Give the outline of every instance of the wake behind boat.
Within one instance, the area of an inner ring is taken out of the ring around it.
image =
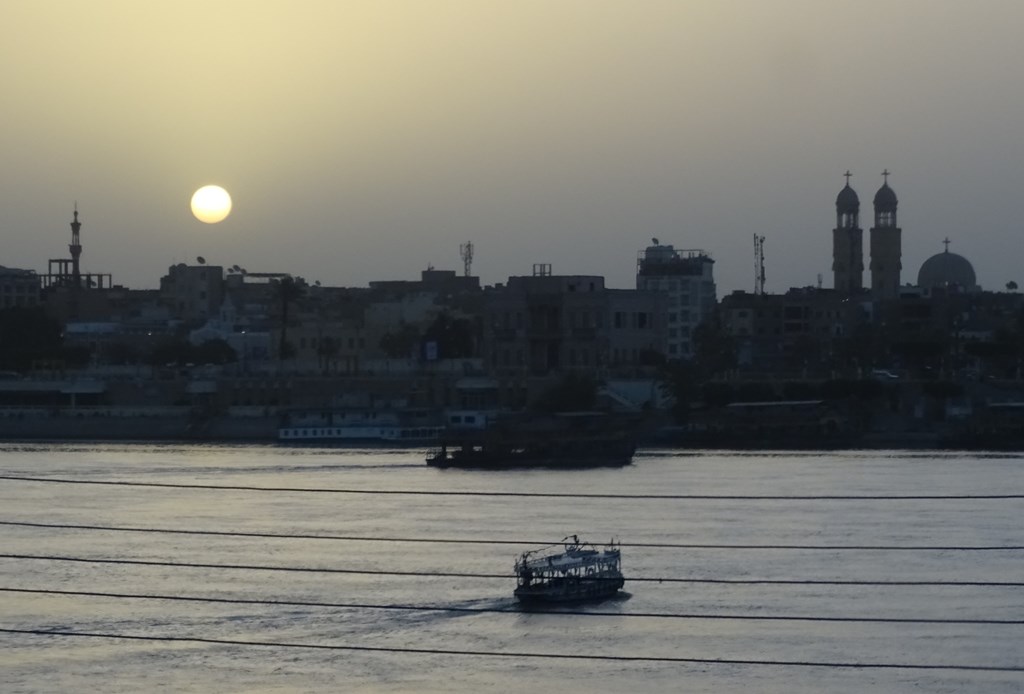
[[[624,586],[624,577],[621,571],[621,559],[620,550],[613,542],[601,550],[573,535],[564,539],[561,545],[526,552],[516,561],[517,586],[514,592],[515,597],[523,604],[538,604],[576,602],[606,598],[616,594]]]

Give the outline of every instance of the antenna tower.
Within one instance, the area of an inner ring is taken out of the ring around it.
[[[754,234],[754,254],[755,258],[754,273],[754,294],[759,295],[764,294],[765,277],[764,254],[764,245],[765,237]]]
[[[459,251],[464,264],[464,275],[468,277],[471,273],[471,266],[473,259],[474,251],[474,247],[471,241],[464,244],[460,244]]]

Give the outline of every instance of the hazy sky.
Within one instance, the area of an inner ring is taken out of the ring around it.
[[[1024,284],[1020,206],[1024,172],[1024,2],[1017,0],[669,0],[404,0],[263,1],[5,0],[0,6],[0,265],[45,270],[47,259],[67,257],[73,202],[80,206],[84,271],[113,273],[115,282],[136,288],[156,287],[170,264],[205,259],[258,271],[286,271],[330,285],[365,286],[371,279],[415,279],[426,266],[462,271],[458,245],[471,240],[477,249],[472,271],[489,285],[548,262],[556,274],[600,274],[614,287],[634,287],[636,255],[654,236],[679,248],[703,248],[715,258],[719,294],[753,287],[753,234],[764,235],[768,291],[815,284],[819,273],[830,288],[834,200],[850,168],[865,230],[884,167],[900,200],[904,281],[915,281],[920,264],[951,238],[951,249],[972,260],[983,288],[1000,290],[1009,279]],[[225,186],[234,198],[234,212],[220,225],[202,225],[188,211],[191,192],[207,182]]]

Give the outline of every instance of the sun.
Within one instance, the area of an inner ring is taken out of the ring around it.
[[[194,193],[191,199],[191,211],[197,219],[205,223],[212,224],[222,221],[230,214],[232,207],[231,197],[224,188],[214,185],[208,185],[200,188]]]

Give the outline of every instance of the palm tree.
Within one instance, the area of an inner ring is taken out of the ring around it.
[[[289,307],[304,295],[304,286],[289,274],[280,279],[272,281],[275,297],[280,304],[281,312],[281,328],[278,354],[281,361],[290,356],[293,350],[287,340],[287,330],[289,322]]]

